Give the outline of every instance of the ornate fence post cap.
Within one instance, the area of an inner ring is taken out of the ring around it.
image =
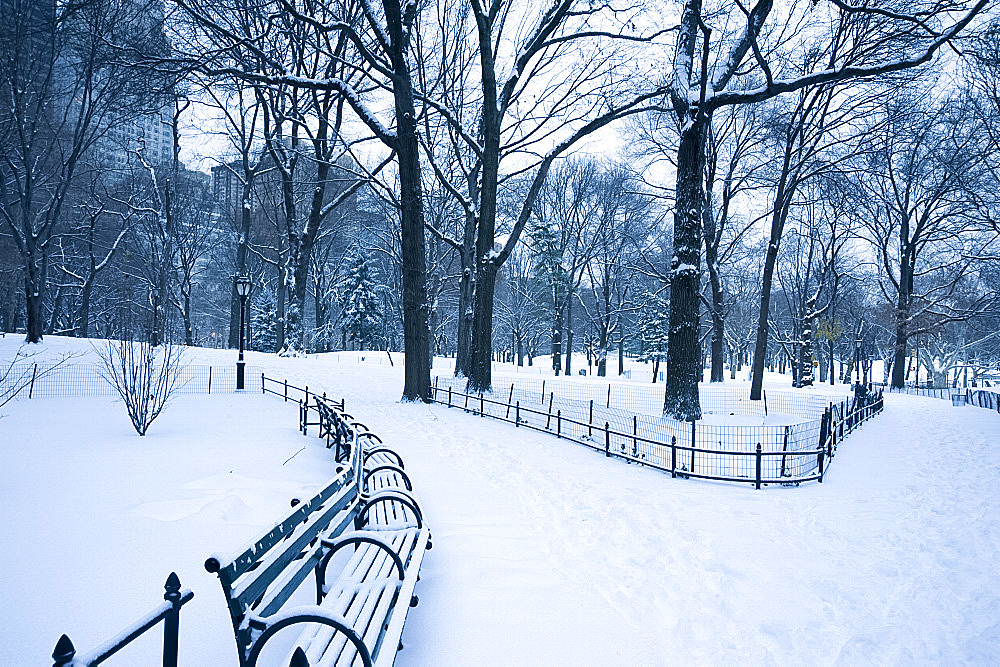
[[[181,587],[178,575],[174,572],[171,572],[168,576],[164,586],[165,591],[164,598],[165,600],[176,603],[181,597],[179,592]]]
[[[292,656],[288,667],[309,667],[310,664],[305,653],[301,647],[297,647]]]
[[[76,651],[72,642],[66,634],[62,634],[55,646],[52,657],[55,662],[53,667],[59,667],[67,664],[75,657]]]

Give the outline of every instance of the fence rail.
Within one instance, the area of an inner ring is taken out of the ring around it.
[[[162,667],[176,667],[178,660],[179,615],[182,606],[195,597],[190,589],[182,589],[176,573],[170,573],[164,586],[164,602],[106,644],[83,656],[77,656],[75,647],[69,637],[64,634],[58,640],[52,655],[54,662],[52,667],[92,667],[102,663],[161,622],[164,624],[164,634]]]
[[[793,425],[768,426],[715,425],[696,422],[685,423],[646,415],[628,414],[620,410],[594,404],[594,399],[583,401],[555,396],[554,391],[538,396],[513,384],[497,394],[468,394],[454,386],[458,380],[438,377],[432,391],[433,400],[438,403],[554,435],[603,452],[609,457],[613,456],[670,472],[672,476],[752,483],[758,488],[765,484],[796,484],[806,481],[821,481],[841,439],[882,410],[881,393],[868,398],[847,399],[838,404],[828,404],[817,418]]]

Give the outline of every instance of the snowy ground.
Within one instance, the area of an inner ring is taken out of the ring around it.
[[[684,480],[604,457],[577,445],[443,407],[399,403],[403,368],[349,354],[283,360],[251,353],[248,361],[273,375],[346,397],[349,410],[402,453],[435,538],[417,588],[421,603],[409,613],[399,665],[751,663],[894,664],[917,662],[995,664],[1000,663],[1000,492],[995,448],[1000,439],[1000,414],[926,398],[889,394],[885,413],[845,440],[823,484],[766,489]],[[163,577],[173,568],[197,596],[181,614],[182,665],[236,665],[231,631],[218,583],[200,567],[208,553],[235,549],[283,510],[289,497],[311,490],[333,474],[328,452],[295,431],[295,409],[274,398],[249,394],[181,397],[140,440],[131,430],[121,405],[106,399],[48,399],[12,402],[0,409],[0,438],[5,464],[0,473],[0,524],[6,529],[0,552],[4,604],[0,605],[0,665],[44,665],[59,634],[66,631],[83,650],[117,631],[159,600]],[[192,363],[232,364],[233,353],[194,349]],[[79,343],[52,338],[45,354],[56,356]],[[0,340],[0,361],[14,354],[10,336]],[[153,640],[135,655],[152,655],[159,648]]]

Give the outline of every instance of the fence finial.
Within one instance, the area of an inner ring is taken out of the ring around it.
[[[180,591],[181,586],[178,575],[174,572],[171,572],[167,578],[164,587],[165,590],[164,599],[173,603],[175,603],[181,598]]]
[[[58,640],[53,652],[52,657],[54,661],[54,667],[60,667],[69,663],[75,656],[76,652],[75,648],[70,639],[65,633]]]

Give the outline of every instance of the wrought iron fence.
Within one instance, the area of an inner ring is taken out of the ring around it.
[[[1000,394],[991,391],[981,390],[969,390],[966,396],[965,404],[971,405],[1000,412]]]
[[[954,387],[950,388],[932,388],[910,387],[896,388],[883,384],[876,385],[885,388],[891,393],[898,393],[935,398],[952,401],[953,405],[970,405],[1000,412],[1000,394],[992,390]]]
[[[190,589],[182,589],[176,573],[170,573],[165,584],[164,602],[104,645],[85,655],[77,656],[76,649],[68,636],[64,634],[58,640],[52,655],[54,667],[91,667],[101,664],[162,621],[164,625],[164,634],[162,667],[176,667],[178,660],[178,644],[179,616],[181,607],[195,597]]]
[[[726,425],[701,422],[679,422],[656,416],[637,414],[599,404],[592,398],[584,400],[556,395],[554,390],[542,395],[541,384],[528,390],[514,382],[507,388],[483,395],[464,394],[460,379],[437,376],[431,393],[435,402],[555,435],[605,452],[606,456],[615,456],[668,471],[674,476],[752,483],[759,489],[762,484],[791,483],[821,479],[841,439],[882,409],[881,392],[870,396],[846,399],[836,404],[826,402],[813,419],[786,425]],[[735,406],[744,399],[738,392],[730,401],[723,401],[716,390],[716,405]],[[787,403],[803,411],[815,405],[811,400]],[[627,404],[644,404],[642,398],[634,401],[623,400]]]
[[[593,401],[596,406],[651,416],[660,416],[663,408],[663,385],[615,382],[601,383],[563,378],[499,375],[494,382],[494,387],[513,387],[528,394],[534,393],[542,404],[550,393],[572,400],[586,402]],[[775,413],[818,419],[831,401],[822,395],[791,391],[765,391],[761,401],[751,401],[749,388],[720,388],[702,385],[699,389],[703,413],[724,415],[737,414],[762,417]],[[447,382],[457,389],[454,380],[443,375],[436,378],[439,383]]]

